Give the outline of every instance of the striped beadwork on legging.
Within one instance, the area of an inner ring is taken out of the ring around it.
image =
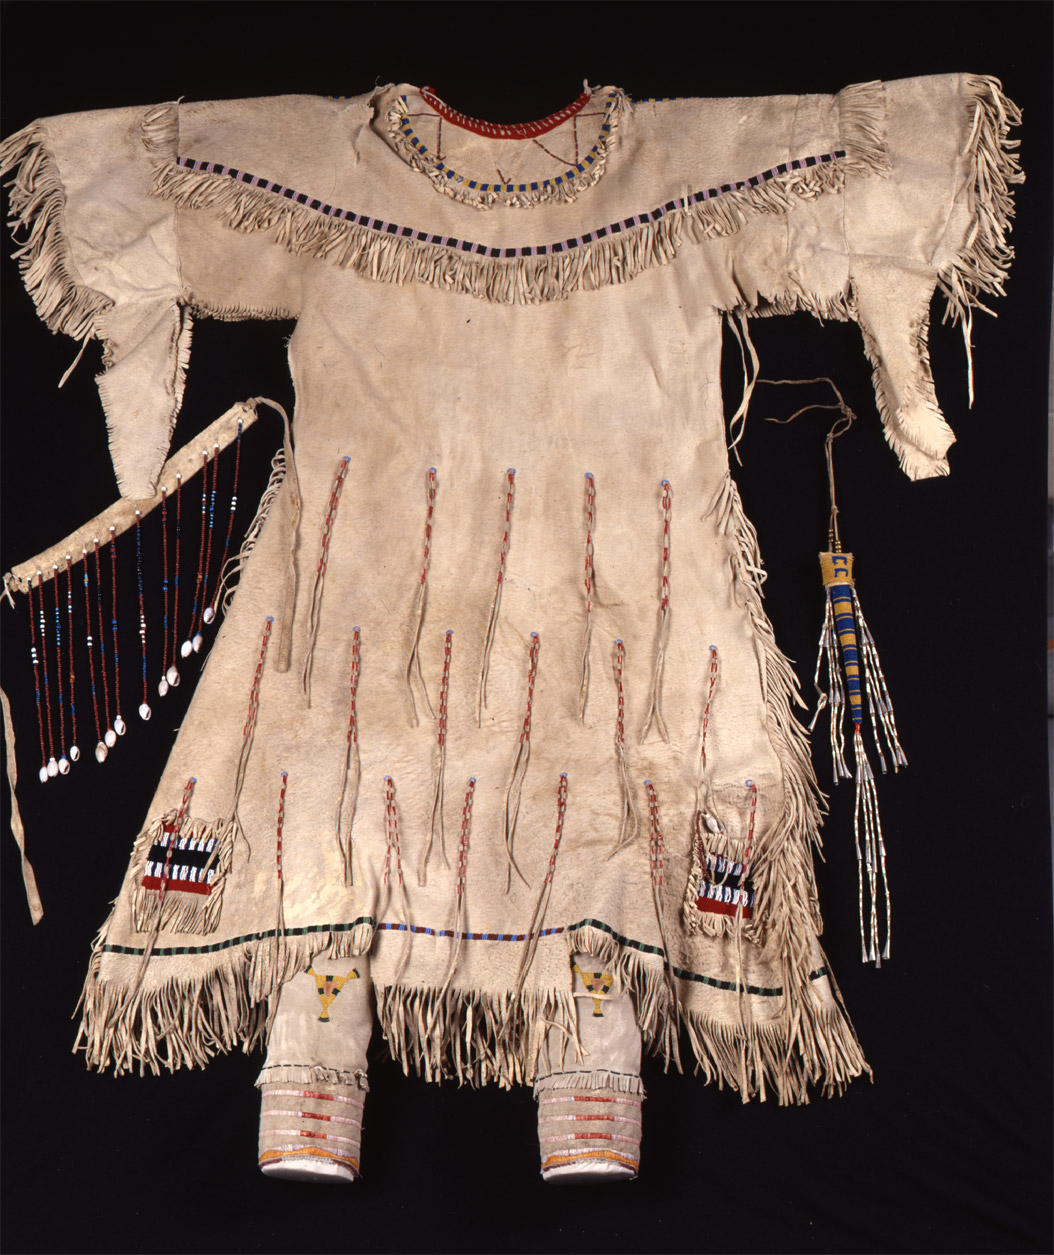
[[[358,1176],[364,1091],[354,1087],[324,1083],[298,1085],[280,1082],[261,1086],[261,1114],[259,1144],[259,1162],[261,1167],[292,1161],[315,1160],[338,1164]]]
[[[639,1165],[642,1124],[641,1117],[642,1096],[603,1088],[585,1090],[550,1089],[542,1092],[538,1099],[538,1127],[542,1172],[573,1165],[585,1168],[591,1161],[613,1163],[637,1172]]]

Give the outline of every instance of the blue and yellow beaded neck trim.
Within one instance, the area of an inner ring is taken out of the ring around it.
[[[579,160],[558,174],[542,180],[489,182],[460,172],[444,161],[421,139],[409,115],[410,103],[407,94],[397,97],[389,113],[389,132],[396,150],[415,169],[426,175],[438,191],[480,208],[489,208],[497,204],[526,207],[545,202],[574,200],[578,194],[595,184],[603,174],[609,150],[626,97],[619,89],[603,89],[601,93],[591,92],[586,100],[603,104],[603,115],[595,141]],[[531,139],[530,124],[508,128],[488,124],[486,131],[477,124],[468,128],[489,138]],[[421,89],[421,102],[441,119],[452,112],[428,89]],[[579,113],[584,102],[581,97],[573,105],[551,117],[561,121]]]

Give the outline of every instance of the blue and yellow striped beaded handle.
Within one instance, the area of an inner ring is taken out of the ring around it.
[[[856,778],[854,829],[859,870],[859,899],[862,959],[879,963],[889,957],[890,899],[886,869],[886,854],[878,810],[875,780],[864,745],[865,703],[869,712],[873,738],[882,771],[887,771],[886,752],[890,757],[894,771],[908,763],[899,742],[891,700],[874,641],[861,610],[853,576],[853,555],[839,549],[835,548],[819,555],[822,579],[826,593],[826,607],[814,682],[821,697],[816,717],[825,706],[830,707],[832,761],[835,781],[841,778]],[[855,772],[851,774],[845,762],[844,713],[848,706],[852,723]],[[885,942],[880,944],[878,879],[881,875],[885,920]],[[821,675],[826,661],[827,691],[821,687]],[[865,912],[865,897],[869,903],[869,912]]]

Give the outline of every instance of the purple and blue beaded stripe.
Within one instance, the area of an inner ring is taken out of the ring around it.
[[[828,164],[845,157],[845,149],[797,159],[779,165],[739,182],[724,184],[669,201],[655,209],[639,213],[579,236],[548,244],[508,248],[495,247],[416,229],[337,207],[275,182],[218,163],[181,156],[176,159],[178,166],[189,171],[219,175],[275,195],[337,221],[343,221],[385,235],[430,245],[436,245],[490,260],[510,260],[561,255],[637,227],[659,222],[669,214],[736,192],[755,188],[783,175]]]

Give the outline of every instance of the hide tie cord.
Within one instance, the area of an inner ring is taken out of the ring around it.
[[[459,961],[466,922],[465,894],[467,881],[467,863],[476,777],[470,777],[467,786],[462,811],[455,885],[455,905],[452,931],[452,952],[442,985],[434,1001],[425,1036],[431,1040],[437,1020],[444,1011],[450,986]],[[441,1041],[436,1044],[436,1057],[441,1058],[445,1050],[445,1042]],[[443,1013],[443,1023],[451,1024],[451,1017]]]
[[[592,599],[595,586],[593,533],[595,528],[595,480],[592,473],[585,472],[585,554],[584,569],[585,625],[582,652],[579,703],[579,717],[584,723],[589,686],[590,672],[589,657],[593,625],[592,614]]]
[[[267,1020],[265,1030],[265,1042],[269,1042],[272,1029],[279,1005],[279,995],[284,976],[285,924],[284,909],[283,839],[288,772],[282,771],[276,825],[276,844],[275,851],[276,873],[276,916],[272,942],[271,985]]]
[[[560,775],[557,792],[557,809],[554,841],[543,881],[530,922],[526,931],[526,941],[512,992],[509,1001],[509,1010],[499,1038],[499,1045],[511,1038],[515,1010],[536,952],[552,890],[552,885],[564,827],[568,795],[568,775],[564,771]]]
[[[672,1060],[677,1070],[681,1068],[677,1035],[677,1028],[680,1016],[680,1007],[676,979],[673,973],[673,959],[667,936],[665,922],[664,863],[664,842],[660,823],[658,795],[654,784],[649,780],[644,782],[647,793],[650,828],[649,851],[653,902],[663,947],[663,969],[671,1010],[664,1018],[663,1035],[663,1050],[667,1058]]]
[[[707,769],[707,754],[706,749],[714,697],[719,674],[719,659],[717,647],[712,644],[709,648],[709,661],[707,691],[701,722],[700,758],[699,763],[699,784],[697,794],[697,827],[701,822],[709,832],[716,834],[722,830],[720,824],[709,812],[709,781]]]
[[[345,757],[343,763],[336,815],[336,837],[343,864],[345,886],[350,887],[354,885],[352,836],[361,779],[361,768],[358,738],[358,725],[356,705],[361,663],[361,628],[355,625],[352,631],[352,653],[349,685],[350,689],[349,712]],[[354,788],[348,805],[347,834],[346,841],[343,835],[345,825],[343,818],[348,780],[352,762],[354,762]]]
[[[625,740],[625,701],[624,686],[625,648],[622,639],[617,639],[614,643],[613,667],[617,698],[617,710],[614,743],[621,798],[621,811],[619,837],[609,859],[634,840],[639,826],[639,821],[627,764]]]
[[[391,982],[393,986],[397,985],[403,974],[409,961],[413,938],[413,930],[402,865],[395,783],[392,776],[384,776],[386,831],[386,848],[382,882],[385,892],[385,911],[391,901],[392,893],[390,881],[392,873],[392,861],[394,855],[394,877],[397,883],[402,907],[402,930],[406,935],[406,945]]]
[[[428,588],[428,576],[431,562],[433,521],[437,491],[437,473],[435,467],[429,467],[426,478],[426,500],[422,568],[411,617],[413,630],[411,650],[406,669],[406,681],[414,726],[418,726],[419,720],[414,694],[414,681],[415,677],[422,695],[425,706],[431,718],[435,718],[422,672],[419,651],[419,645],[427,606]]]
[[[480,670],[477,709],[477,726],[482,727],[482,714],[487,705],[486,692],[492,651],[497,629],[511,535],[511,521],[515,490],[515,468],[509,468],[506,473],[506,489],[504,515],[504,529],[500,547],[495,591],[492,603],[485,637]]]
[[[662,685],[670,612],[670,528],[672,513],[672,490],[668,480],[661,480],[662,493],[662,513],[663,517],[659,603],[659,627],[650,700],[639,742],[644,743],[653,723],[665,742],[669,743],[669,735],[662,714]]]
[[[444,863],[446,863],[443,811],[444,799],[444,780],[446,759],[448,707],[453,631],[449,630],[445,632],[443,669],[441,682],[434,770],[433,793],[428,840],[423,853],[419,876],[419,884],[426,884],[427,865],[437,831],[439,835],[440,850]]]
[[[302,685],[309,707],[311,699],[311,673],[320,624],[321,607],[333,528],[335,521],[350,459],[345,455],[340,461],[329,499],[327,510],[323,523],[319,557],[311,599],[308,629],[308,639],[302,676]]]
[[[858,865],[858,890],[862,959],[879,964],[890,955],[891,906],[886,865],[886,852],[878,808],[876,783],[863,740],[865,695],[869,714],[872,738],[882,772],[887,770],[883,739],[895,772],[908,763],[899,741],[892,703],[873,636],[863,615],[853,578],[853,554],[841,548],[833,460],[833,441],[849,430],[856,416],[829,377],[807,380],[762,380],[776,385],[827,383],[835,393],[837,403],[805,405],[785,420],[768,420],[787,423],[809,409],[834,410],[840,414],[825,439],[825,456],[830,503],[829,548],[819,555],[825,598],[825,615],[820,637],[814,681],[819,700],[810,728],[814,727],[825,706],[830,709],[830,738],[834,781],[855,777],[854,835]],[[847,706],[853,728],[854,774],[846,767],[844,722]],[[880,941],[879,878],[885,919],[885,941]],[[821,686],[821,673],[826,665],[827,692]]]
[[[507,863],[505,893],[511,889],[511,874],[514,869],[525,885],[529,887],[529,883],[518,866],[513,853],[513,845],[518,819],[523,786],[530,758],[530,745],[534,694],[540,649],[540,636],[533,631],[530,636],[525,714],[506,790],[504,805],[504,838]]]

